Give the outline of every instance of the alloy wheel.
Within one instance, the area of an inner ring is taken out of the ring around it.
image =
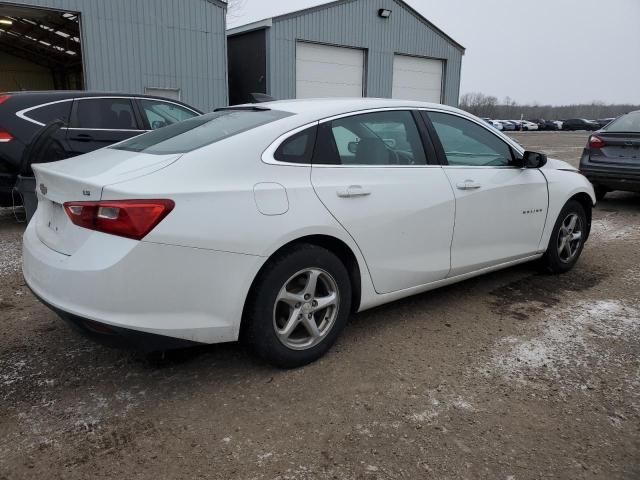
[[[340,300],[336,280],[326,271],[316,268],[309,268],[298,272],[289,278],[281,288],[276,298],[273,314],[273,325],[277,336],[281,343],[288,348],[295,350],[304,350],[317,346],[329,333],[337,320]]]
[[[570,213],[563,221],[559,231],[557,249],[559,259],[564,263],[569,263],[576,257],[580,250],[583,239],[583,230],[582,221],[579,215],[575,213]]]

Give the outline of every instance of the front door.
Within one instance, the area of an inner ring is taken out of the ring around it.
[[[439,140],[436,145],[447,165],[443,167],[456,197],[455,231],[451,249],[452,265],[450,276],[456,276],[532,255],[537,252],[545,224],[548,206],[548,193],[546,179],[539,169],[526,169],[515,166],[515,157],[512,148],[490,129],[458,115],[438,112],[428,112],[429,117]]]
[[[320,124],[312,168],[312,183],[321,201],[354,239],[363,254],[377,293],[388,293],[429,283],[446,278],[450,268],[450,246],[452,238],[455,200],[447,178],[441,166],[429,163],[412,111],[382,111],[348,116]]]
[[[67,131],[67,142],[71,151],[71,156],[81,155],[113,144],[144,133],[135,113],[132,101],[128,98],[119,98],[80,98],[75,100],[72,112],[70,126]]]

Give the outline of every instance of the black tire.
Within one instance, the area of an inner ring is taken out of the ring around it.
[[[602,201],[609,192],[610,191],[603,187],[598,185],[594,185],[594,189],[597,201]]]
[[[299,244],[271,259],[261,272],[255,283],[244,315],[242,329],[242,338],[254,354],[276,367],[289,369],[304,366],[320,358],[330,349],[346,325],[350,315],[352,291],[350,279],[347,269],[338,257],[327,249],[312,244]],[[319,343],[303,350],[289,349],[279,338],[276,332],[275,320],[277,299],[281,290],[293,276],[306,269],[318,269],[327,274],[337,288],[337,308],[332,325]]]
[[[568,272],[575,266],[583,250],[587,232],[587,219],[584,207],[577,200],[570,200],[563,208],[560,213],[555,224],[549,243],[547,250],[541,260],[542,267],[546,272],[555,274]],[[582,236],[574,254],[571,258],[565,259],[561,258],[559,251],[559,247],[561,242],[561,230],[566,219],[572,215],[576,215],[579,219]]]

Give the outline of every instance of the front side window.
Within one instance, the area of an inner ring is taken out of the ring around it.
[[[139,101],[144,114],[147,120],[149,127],[154,130],[192,118],[199,114],[176,104],[155,100],[143,99]]]
[[[513,158],[511,149],[508,144],[486,129],[467,119],[454,115],[444,113],[430,112],[428,114],[439,138],[449,165],[470,166],[509,166],[513,164]]]
[[[318,158],[318,163],[350,165],[369,165],[373,166],[396,165],[423,165],[427,163],[423,144],[415,121],[410,111],[384,111],[357,115],[341,118],[328,123],[323,126],[324,130],[329,133],[317,141],[334,143],[335,148],[320,148],[326,158]]]
[[[115,145],[111,148],[122,150],[155,154],[169,154],[186,153],[206,146],[247,131],[292,115],[291,113],[274,110],[224,110],[193,118],[133,138]]]
[[[123,130],[139,130],[135,117],[132,102],[128,99],[107,98],[105,99],[82,99],[76,101],[76,111],[71,125],[73,128],[88,129]]]

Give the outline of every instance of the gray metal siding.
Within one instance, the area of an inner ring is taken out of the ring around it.
[[[225,9],[216,2],[201,0],[15,0],[9,3],[78,12],[81,16],[82,43],[86,89],[91,90],[143,94],[145,87],[170,88],[180,88],[182,101],[206,111],[227,104],[227,66]]]
[[[270,94],[277,98],[294,98],[296,90],[295,68],[296,56],[296,41],[301,40],[365,49],[367,58],[366,77],[366,95],[372,97],[390,97],[392,93],[393,73],[393,58],[396,53],[441,59],[445,60],[443,103],[456,106],[459,100],[460,78],[463,50],[436,29],[423,22],[412,12],[394,0],[356,0],[312,9],[274,19],[269,38],[269,54]],[[377,11],[382,8],[393,10],[391,18],[386,20],[380,18]]]

